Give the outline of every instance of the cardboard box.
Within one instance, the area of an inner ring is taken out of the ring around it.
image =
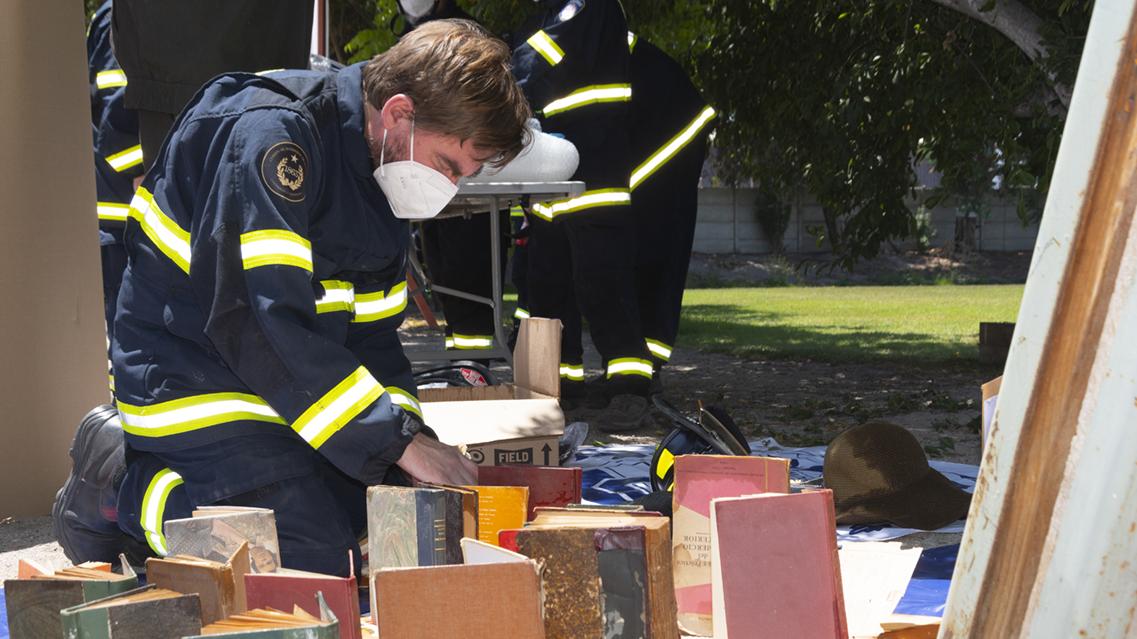
[[[984,450],[989,437],[990,428],[993,422],[995,412],[998,398],[1001,389],[1002,375],[986,383],[981,386],[982,397],[981,418],[981,450]]]
[[[442,442],[453,445],[464,444],[473,460],[480,465],[559,465],[559,440],[564,431],[565,419],[559,404],[561,324],[557,319],[529,318],[522,321],[514,354],[514,383],[480,387],[421,389],[419,393],[424,420],[438,435]]]

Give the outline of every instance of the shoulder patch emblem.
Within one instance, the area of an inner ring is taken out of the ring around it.
[[[262,181],[271,192],[290,202],[300,202],[304,200],[305,193],[303,188],[307,170],[307,159],[303,149],[293,142],[279,142],[264,152],[260,166]]]

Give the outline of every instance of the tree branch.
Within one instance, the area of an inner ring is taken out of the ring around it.
[[[954,10],[994,28],[1022,50],[1032,62],[1041,65],[1048,54],[1041,33],[1043,21],[1027,7],[1017,0],[996,0],[993,8],[985,12],[980,9],[989,3],[985,0],[931,0],[936,3]],[[1070,88],[1058,81],[1052,72],[1045,70],[1051,88],[1064,109],[1068,109],[1071,96]]]

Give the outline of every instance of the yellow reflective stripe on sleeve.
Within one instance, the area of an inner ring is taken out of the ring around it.
[[[518,307],[514,313],[514,317],[518,319],[525,319],[530,317],[530,313],[524,308]]]
[[[178,434],[236,421],[256,421],[283,425],[287,422],[269,406],[266,401],[256,395],[234,392],[225,392],[199,395],[143,406],[132,405],[119,401],[117,405],[125,433],[146,437],[159,437]]]
[[[526,42],[544,58],[548,62],[550,66],[556,66],[564,58],[564,52],[550,36],[542,30],[533,34]]]
[[[387,292],[361,293],[355,294],[354,310],[355,314],[351,322],[358,323],[375,321],[395,316],[404,311],[407,304],[406,281],[398,284]]]
[[[653,365],[650,361],[638,358],[618,358],[609,361],[607,368],[607,377],[611,378],[617,375],[640,375],[651,379],[653,372]]]
[[[113,69],[96,73],[96,89],[101,90],[111,88],[123,87],[127,85],[127,78],[124,72],[120,69]]]
[[[165,507],[169,496],[173,489],[184,482],[180,475],[169,468],[165,468],[155,474],[144,493],[140,518],[140,524],[144,531],[148,543],[158,556],[163,557],[168,554],[168,548],[163,531],[163,523]]]
[[[131,201],[130,210],[130,217],[136,220],[141,226],[143,231],[159,250],[172,260],[178,267],[188,274],[190,266],[190,234],[180,227],[159,208],[150,192],[140,186]]]
[[[668,361],[670,359],[672,352],[672,348],[666,344],[658,340],[647,338],[645,340],[648,350],[655,356],[664,361]]]
[[[421,419],[422,417],[421,406],[418,400],[410,393],[398,387],[389,386],[385,388],[390,397],[392,403],[399,406],[405,410],[414,414]]]
[[[125,171],[142,163],[143,159],[143,154],[141,145],[136,145],[119,152],[106,157],[107,163],[117,172]]]
[[[533,213],[550,222],[559,215],[601,206],[628,205],[631,201],[631,195],[629,189],[617,188],[607,188],[587,191],[577,196],[545,203],[537,203],[532,206]]]
[[[524,213],[523,208],[519,205],[513,205],[510,209],[510,218],[524,218]]]
[[[274,265],[298,267],[313,272],[311,244],[308,240],[291,231],[275,229],[244,232],[240,237],[242,261],[245,270],[266,266]]]
[[[469,350],[488,349],[493,347],[493,335],[467,335],[454,333],[452,337],[453,348],[460,350]]]
[[[707,105],[698,116],[665,144],[657,150],[632,172],[630,180],[630,188],[634,189],[663,165],[672,158],[696,136],[716,114],[715,110]]]
[[[661,452],[658,465],[656,469],[656,476],[661,479],[665,478],[667,471],[670,470],[674,463],[674,454],[668,449],[664,448]]]
[[[97,216],[100,221],[113,222],[125,222],[129,215],[130,206],[127,204],[108,202],[97,202]]]
[[[633,52],[636,44],[638,40],[638,36],[632,32],[630,30],[627,34],[627,38],[629,50],[629,53]]]
[[[316,310],[317,314],[341,311],[350,312],[354,311],[354,287],[350,282],[335,280],[321,280],[321,284],[324,290],[323,295],[316,300]]]
[[[318,448],[383,394],[384,388],[364,367],[360,366],[311,406],[292,424],[292,428],[307,442],[314,448]]]
[[[583,365],[579,364],[576,365],[572,364],[561,363],[559,369],[560,376],[573,381],[584,381],[584,369]]]
[[[542,113],[547,117],[592,104],[630,101],[632,96],[631,84],[623,83],[616,84],[592,85],[578,89],[566,96],[552,101],[542,109]]]

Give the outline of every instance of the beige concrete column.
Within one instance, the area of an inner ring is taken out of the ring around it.
[[[5,74],[0,86],[0,324],[0,517],[49,513],[54,492],[61,484],[69,469],[68,447],[75,428],[86,411],[108,399],[104,329],[82,3],[75,0],[3,0],[0,4],[0,58]]]

